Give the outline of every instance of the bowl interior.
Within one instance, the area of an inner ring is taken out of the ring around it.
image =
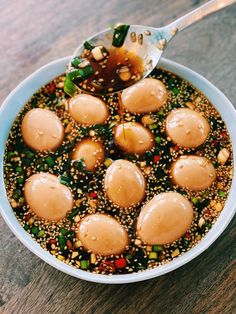
[[[3,176],[3,165],[5,145],[11,127],[17,115],[24,105],[35,92],[43,85],[65,72],[66,65],[69,61],[70,57],[66,57],[54,61],[46,65],[35,72],[26,79],[13,90],[6,99],[0,108],[0,188],[1,192],[0,203],[0,210],[3,217],[14,234],[20,239],[23,244],[39,257],[52,266],[66,273],[75,277],[94,282],[115,284],[136,282],[156,277],[171,271],[185,264],[200,254],[210,246],[224,230],[227,226],[235,213],[236,185],[236,180],[234,175],[230,192],[224,208],[219,218],[212,228],[200,242],[192,249],[165,265],[160,266],[154,269],[141,272],[124,275],[115,275],[111,276],[91,273],[72,267],[58,260],[48,252],[44,251],[38,243],[22,228],[14,214],[7,198]],[[208,81],[195,72],[179,64],[173,62],[166,59],[162,59],[159,64],[163,68],[172,72],[187,80],[191,83],[205,95],[216,108],[225,122],[231,138],[234,155],[234,174],[236,169],[236,112],[233,106],[223,93]]]

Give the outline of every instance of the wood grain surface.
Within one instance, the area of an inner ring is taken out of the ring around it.
[[[0,313],[38,313],[149,313],[236,313],[236,248],[235,244],[236,224],[235,219],[216,242],[200,256],[180,269],[158,278],[144,282],[126,285],[107,285],[90,283],[70,277],[47,265],[27,249],[21,243],[11,232],[2,219],[0,219]],[[176,0],[107,0],[72,0],[68,1],[58,0],[13,0],[0,0],[0,43],[0,103],[15,86],[24,78],[41,66],[50,61],[71,54],[77,45],[87,37],[118,21],[144,25],[161,26],[202,3],[204,1]],[[201,22],[182,32],[174,39],[165,53],[166,57],[181,63],[197,71],[211,81],[225,93],[234,104],[236,104],[236,4],[205,19]]]

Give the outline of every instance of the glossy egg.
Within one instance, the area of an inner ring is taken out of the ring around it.
[[[121,99],[124,107],[131,113],[147,113],[157,111],[166,104],[168,96],[167,91],[164,84],[160,80],[149,78],[147,78],[142,80],[134,85],[124,90],[122,93]]]
[[[213,165],[207,158],[193,155],[184,155],[175,161],[171,166],[171,173],[173,182],[180,187],[188,189],[194,191],[198,191],[203,190],[208,188],[212,185],[216,178],[216,171]]]
[[[129,122],[119,125],[115,128],[114,139],[115,144],[122,150],[130,154],[142,154],[151,149],[154,145],[154,137],[152,133],[146,128],[140,124],[135,122]]]
[[[137,221],[137,233],[143,242],[149,245],[160,244],[160,245],[165,244],[171,243],[179,238],[187,231],[191,224],[193,219],[193,209],[191,204],[185,197],[180,194],[176,192],[165,192],[155,196],[142,208]]]
[[[51,111],[46,109],[37,108],[31,110],[27,112],[23,119],[21,127],[21,131],[23,139],[26,144],[33,149],[37,151],[44,151],[55,150],[62,143],[64,135],[64,129],[62,124],[60,120],[55,113]]]
[[[105,154],[103,144],[99,141],[93,141],[92,139],[88,138],[87,138],[78,143],[73,151],[72,155],[72,159],[75,160],[83,160],[87,170],[90,171],[94,171],[98,165],[104,162],[104,158]]]
[[[93,253],[105,256],[112,255],[116,255],[122,253],[126,248],[129,243],[129,239],[128,234],[124,228],[119,224],[117,220],[107,215],[103,214],[92,214],[88,215],[79,223],[78,228],[77,236],[80,241],[85,249]]]
[[[80,94],[70,99],[69,104],[69,112],[73,119],[78,123],[86,125],[101,124],[105,123],[105,122],[108,117],[108,110],[106,104],[99,98],[86,94]]]
[[[26,201],[31,209],[37,216],[46,220],[52,221],[56,221],[61,219],[65,217],[68,212],[72,210],[73,204],[73,197],[71,192],[69,188],[62,184],[60,182],[58,177],[54,175],[46,173],[39,173],[33,175],[27,179],[24,188],[24,193]]]
[[[115,160],[112,164],[107,170],[105,176],[105,190],[108,197],[112,202],[120,207],[125,208],[132,206],[143,200],[145,193],[145,189],[146,185],[145,180],[141,172],[137,166],[133,163],[129,161],[125,160]]]
[[[206,118],[199,113],[193,110],[186,108],[179,108],[181,109],[174,110],[167,116],[166,123],[166,130],[167,134],[175,144],[177,144],[181,147],[192,148],[197,147],[205,142],[209,134],[210,130],[210,126]]]

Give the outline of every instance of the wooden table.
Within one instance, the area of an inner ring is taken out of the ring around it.
[[[23,246],[1,219],[0,224],[1,243],[0,248],[0,292],[0,313],[58,313],[162,313],[236,313],[235,291],[236,283],[236,251],[233,245],[236,229],[236,220],[232,222],[220,238],[203,254],[185,266],[171,273],[149,281],[127,285],[112,285],[94,284],[76,279],[62,273],[46,264]],[[11,90],[27,76],[45,63],[70,54],[81,41],[117,21],[124,21],[130,24],[140,24],[156,26],[163,25],[200,4],[203,1],[173,0],[112,0],[108,1],[74,0],[69,1],[55,0],[46,1],[24,0],[1,0],[0,27],[1,40],[0,51],[0,101],[4,99]],[[164,55],[195,70],[210,80],[218,87],[236,104],[236,63],[235,59],[236,39],[236,4],[208,18],[179,34]]]

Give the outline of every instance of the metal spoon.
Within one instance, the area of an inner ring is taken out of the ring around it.
[[[236,0],[212,0],[181,17],[166,26],[159,28],[137,25],[131,25],[123,45],[123,47],[129,51],[131,51],[136,55],[142,58],[144,66],[144,71],[141,79],[145,78],[156,66],[164,50],[171,39],[180,31],[200,20],[204,17],[236,2]],[[94,46],[103,46],[108,49],[112,46],[112,42],[114,30],[109,28],[89,38],[88,41]],[[71,60],[76,56],[80,56],[82,53],[84,48],[83,44],[77,48],[74,53]],[[117,92],[118,90],[113,91]]]

